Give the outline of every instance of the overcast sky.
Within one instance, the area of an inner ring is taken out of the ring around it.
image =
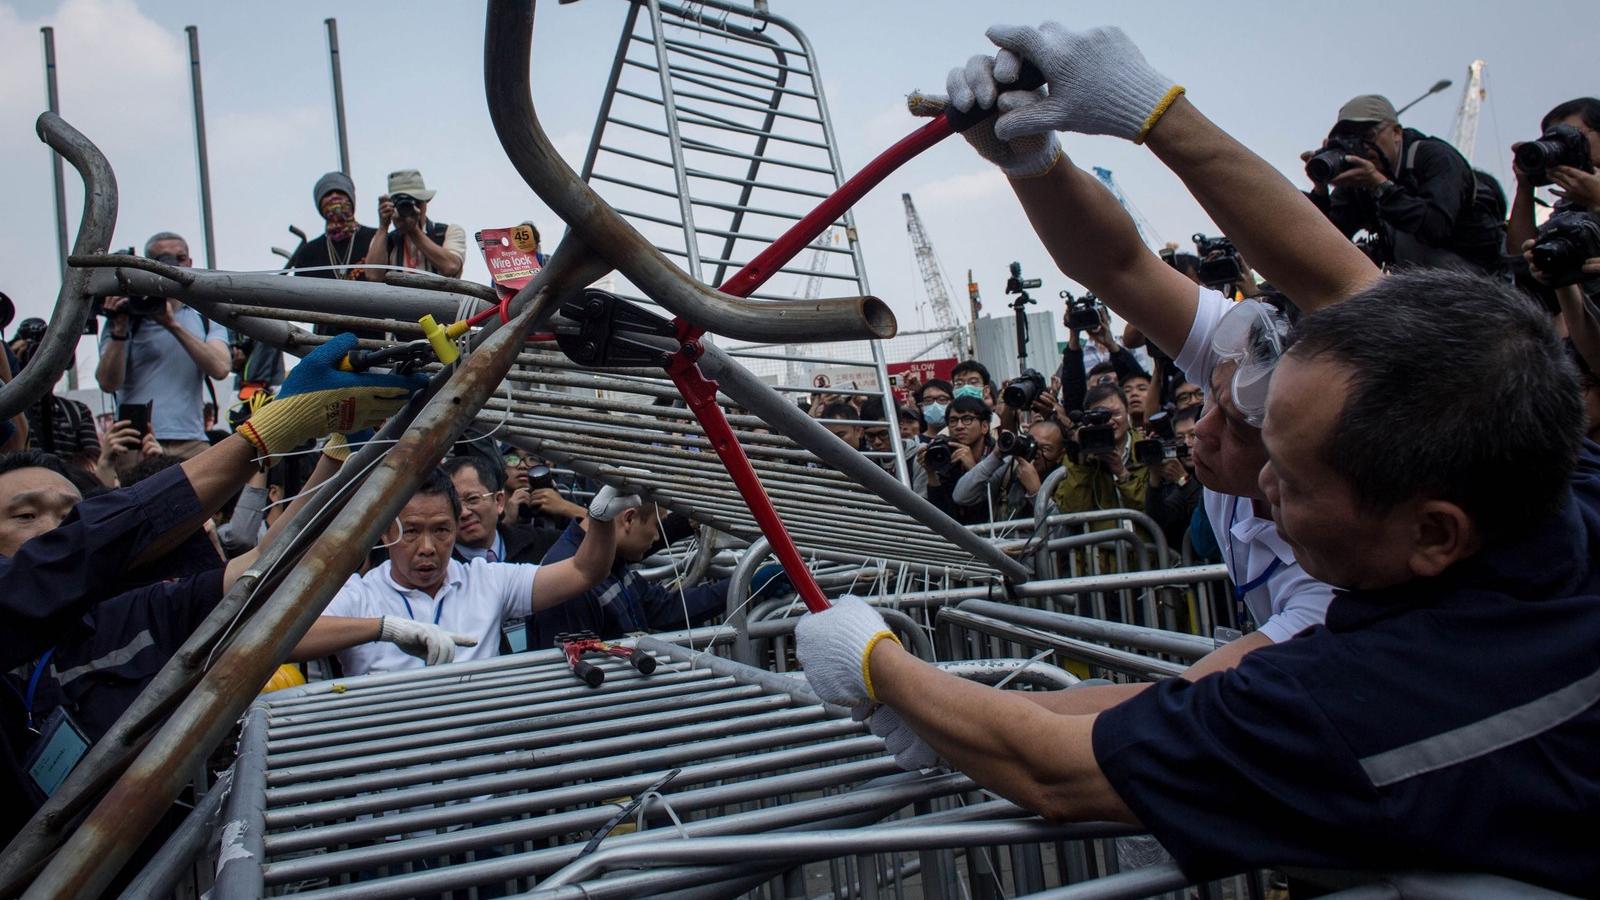
[[[275,269],[271,245],[293,247],[289,223],[320,234],[310,186],[337,161],[323,18],[338,15],[358,208],[369,225],[389,170],[416,166],[438,193],[431,214],[473,230],[534,219],[551,239],[563,230],[508,166],[492,132],[481,90],[482,4],[463,2],[240,3],[22,0],[0,3],[0,170],[6,174],[5,214],[0,221],[0,286],[26,315],[46,316],[59,285],[48,152],[34,134],[33,119],[45,106],[40,25],[56,27],[62,113],[106,152],[117,173],[122,200],[113,247],[138,244],[158,229],[184,233],[201,262],[199,209],[184,25],[198,25],[201,40],[219,269]],[[1487,91],[1473,162],[1509,183],[1509,143],[1534,136],[1541,115],[1559,101],[1595,92],[1592,0],[1516,5],[1489,2],[1405,3],[1352,0],[1338,5],[1219,0],[1202,4],[772,0],[772,10],[804,28],[816,50],[845,168],[850,173],[916,125],[903,109],[903,95],[913,88],[940,89],[947,69],[989,46],[982,33],[992,22],[1115,24],[1127,30],[1156,68],[1183,84],[1199,108],[1300,184],[1299,152],[1320,142],[1341,103],[1357,93],[1386,92],[1399,106],[1442,77],[1456,84],[1403,116],[1406,125],[1448,136],[1471,60],[1487,59]],[[1056,292],[1069,285],[1052,267],[999,176],[956,139],[907,164],[856,209],[872,291],[891,303],[906,331],[932,324],[906,232],[900,193],[913,194],[960,305],[966,270],[974,270],[991,312],[1001,312],[1001,287],[1012,259],[1045,280],[1045,308],[1060,312]],[[625,10],[621,0],[587,0],[562,6],[545,0],[535,34],[534,91],[546,131],[576,169],[581,163]],[[1162,240],[1174,241],[1213,227],[1178,182],[1143,149],[1105,138],[1069,137],[1065,147],[1080,166],[1107,166]],[[466,278],[488,280],[476,248],[468,254]],[[69,216],[74,230],[81,200],[69,168]]]

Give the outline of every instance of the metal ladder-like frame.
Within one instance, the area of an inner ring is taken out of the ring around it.
[[[698,281],[717,287],[846,180],[813,49],[802,31],[788,20],[731,3],[699,2],[683,6],[651,0],[630,2],[580,176],[609,201],[618,214]],[[803,296],[808,282],[820,281],[829,294],[871,294],[853,213],[846,209],[833,226],[845,239],[843,247],[822,238],[812,244],[812,267],[787,266],[750,298],[784,303]],[[750,348],[761,359],[788,357],[784,375],[793,383],[808,363],[822,364],[824,359],[804,357],[795,345]],[[895,409],[881,342],[870,340],[870,359],[886,414]],[[890,460],[897,479],[910,484],[903,446],[889,414]],[[833,259],[844,261],[841,271],[831,271]]]

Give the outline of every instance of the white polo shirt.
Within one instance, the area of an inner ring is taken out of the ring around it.
[[[464,563],[451,559],[448,563],[445,580],[435,598],[420,589],[401,588],[391,577],[391,561],[386,561],[363,576],[352,575],[331,601],[323,615],[368,618],[390,616],[437,624],[447,631],[476,638],[476,646],[455,648],[456,662],[498,656],[501,625],[506,619],[532,615],[532,591],[538,565],[489,562],[480,558]],[[423,667],[424,661],[385,641],[374,641],[339,652],[338,657],[346,675]]]
[[[1271,518],[1256,517],[1251,499],[1218,493],[1206,487],[1202,500],[1238,597],[1239,589],[1248,588],[1242,599],[1258,629],[1275,642],[1283,642],[1305,629],[1323,622],[1334,592],[1332,587],[1307,575],[1294,558],[1292,550],[1279,536]],[[1185,373],[1189,381],[1203,387],[1206,406],[1212,405],[1211,374],[1217,359],[1211,348],[1214,329],[1233,303],[1219,292],[1203,287],[1198,289],[1196,315],[1181,353],[1174,358],[1175,365]]]

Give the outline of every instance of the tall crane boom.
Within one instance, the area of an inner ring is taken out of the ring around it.
[[[821,296],[823,285],[822,273],[827,270],[827,247],[838,242],[837,228],[831,227],[825,230],[810,246],[814,249],[808,268],[808,275],[803,287],[803,295],[805,299],[814,300]]]
[[[934,317],[936,329],[949,335],[947,339],[960,356],[961,349],[961,329],[953,308],[947,281],[940,267],[925,229],[915,208],[911,196],[906,192],[902,197],[906,213],[907,227],[914,253]]]
[[[1483,79],[1486,61],[1475,60],[1469,65],[1468,78],[1452,129],[1450,143],[1471,163],[1473,158],[1481,106],[1486,94]]]
[[[1154,250],[1159,250],[1163,245],[1159,242],[1152,226],[1124,194],[1115,180],[1110,169],[1096,166],[1093,170],[1094,175],[1101,181],[1132,219],[1138,233],[1146,246]]]

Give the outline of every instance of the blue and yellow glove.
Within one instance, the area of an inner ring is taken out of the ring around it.
[[[375,436],[376,432],[374,428],[366,428],[359,431],[350,433],[336,433],[329,435],[322,448],[324,455],[341,462],[347,461],[352,454],[358,451]]]
[[[423,377],[339,371],[339,362],[358,345],[356,336],[345,332],[322,345],[297,364],[279,389],[276,397],[237,429],[265,458],[288,452],[310,440],[334,433],[347,433],[380,426],[384,420],[398,411],[412,394],[427,384]]]

